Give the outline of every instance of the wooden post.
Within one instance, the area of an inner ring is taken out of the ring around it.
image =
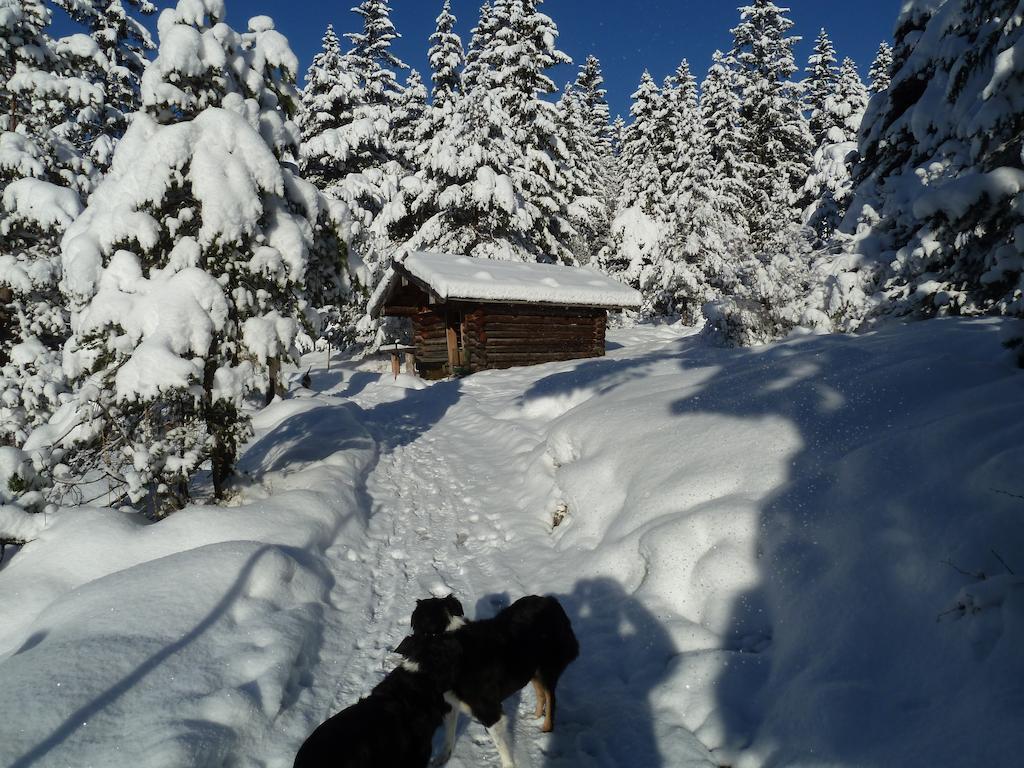
[[[407,350],[405,353],[406,373],[412,376],[416,376],[415,352],[411,350]]]
[[[454,375],[459,363],[459,356],[458,341],[456,329],[453,323],[451,314],[449,313],[446,318],[447,353],[448,357],[449,374]]]
[[[401,371],[399,352],[396,347],[391,353],[391,366],[393,375],[396,380]]]

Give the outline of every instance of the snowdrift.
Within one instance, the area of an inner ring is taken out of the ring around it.
[[[554,481],[543,508],[567,507],[568,521],[555,531],[555,554],[541,567],[535,557],[525,587],[548,590],[554,577],[571,600],[587,582],[610,582],[648,615],[647,643],[629,639],[644,626],[616,627],[603,638],[582,638],[582,659],[566,678],[579,696],[567,709],[595,698],[594,685],[622,701],[647,699],[657,735],[658,755],[643,765],[681,765],[675,733],[693,732],[720,764],[738,767],[780,765],[995,765],[1011,763],[1024,747],[1021,644],[1024,635],[1024,445],[1024,376],[1000,344],[1002,323],[950,320],[894,328],[862,337],[810,337],[748,351],[710,349],[694,338],[613,353],[613,359],[567,369],[532,381],[517,405],[522,416],[553,416],[532,467]],[[644,697],[623,693],[607,680],[610,671],[639,680]]]
[[[376,448],[356,418],[354,406],[315,398],[277,403],[256,418],[257,436],[241,465],[253,481],[236,508],[191,507],[155,525],[110,509],[64,509],[0,573],[0,713],[0,765],[159,766],[225,765],[241,749],[241,741],[258,737],[281,711],[293,705],[318,657],[322,619],[332,579],[323,554],[337,539],[356,538],[366,521],[358,493]]]

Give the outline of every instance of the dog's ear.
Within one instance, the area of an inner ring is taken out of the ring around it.
[[[444,598],[444,604],[450,615],[455,616],[464,617],[464,610],[461,602],[450,593],[448,596]]]
[[[416,637],[411,635],[406,637],[405,637],[395,649],[394,652],[406,658],[413,658],[419,649],[420,644]]]

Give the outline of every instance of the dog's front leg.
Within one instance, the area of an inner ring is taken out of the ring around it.
[[[501,762],[501,768],[515,768],[515,765],[509,740],[507,719],[503,713],[492,726],[486,728],[493,741],[498,752]]]
[[[446,764],[452,756],[456,735],[459,711],[458,706],[458,701],[453,698],[449,699],[446,693],[446,699],[449,703],[450,709],[444,718],[444,743],[441,752],[431,764],[435,766],[442,766]]]

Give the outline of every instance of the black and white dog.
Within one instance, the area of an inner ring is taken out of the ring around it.
[[[549,733],[554,727],[557,682],[567,666],[578,656],[579,647],[568,617],[559,602],[553,597],[529,596],[520,599],[491,619],[470,622],[465,620],[462,606],[455,597],[419,600],[411,618],[413,633],[397,650],[412,661],[419,661],[421,654],[434,653],[432,639],[452,640],[457,649],[453,683],[445,697],[453,709],[446,715],[445,746],[436,763],[444,764],[450,756],[454,745],[459,708],[471,714],[487,728],[500,756],[502,768],[515,768],[501,702],[532,680],[537,698],[535,717],[545,716],[542,730]]]
[[[417,644],[414,655],[419,661],[406,660],[373,689],[370,695],[332,717],[318,727],[303,744],[294,760],[294,768],[427,768],[430,759],[433,735],[451,709],[443,694],[454,685],[459,664],[457,646],[441,637],[428,643]]]

